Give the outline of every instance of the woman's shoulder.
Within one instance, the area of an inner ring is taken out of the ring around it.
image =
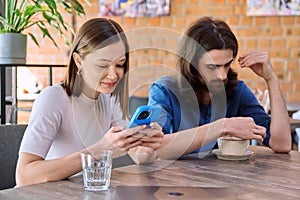
[[[41,92],[41,94],[55,95],[59,95],[60,93],[60,95],[64,93],[66,94],[65,90],[64,89],[60,84],[55,84],[57,85],[49,86],[45,87]]]
[[[50,104],[59,104],[67,100],[68,98],[68,96],[63,87],[59,84],[51,86],[49,86],[45,87],[41,92],[36,99],[36,101],[49,103]]]
[[[67,97],[67,94],[64,89],[60,84],[55,84],[57,85],[49,86],[45,87],[41,92],[39,96],[45,96],[45,95],[49,97],[53,96],[57,98],[61,96],[62,95],[66,95]]]

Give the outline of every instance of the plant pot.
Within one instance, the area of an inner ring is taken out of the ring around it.
[[[0,35],[0,64],[24,64],[26,63],[26,59],[27,39],[27,35],[16,33],[3,33],[1,34]]]

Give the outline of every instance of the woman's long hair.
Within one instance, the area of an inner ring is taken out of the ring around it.
[[[126,73],[129,69],[129,47],[127,39],[121,26],[113,20],[104,18],[95,18],[89,20],[83,24],[76,35],[71,49],[69,61],[67,68],[67,71],[64,78],[61,82],[61,84],[65,89],[68,95],[71,96],[71,95],[78,96],[81,94],[82,87],[82,83],[75,83],[76,78],[78,78],[77,74],[78,70],[73,57],[73,53],[75,52],[83,59],[90,53],[94,51],[105,47],[111,44],[121,41],[125,44],[125,54],[126,60],[123,67],[124,69],[124,75],[118,84],[115,90],[112,94],[116,96],[116,101],[119,101],[121,108],[123,112],[123,118],[126,118],[127,114],[128,106],[128,77]]]

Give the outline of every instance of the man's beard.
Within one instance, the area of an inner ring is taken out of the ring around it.
[[[218,94],[222,93],[226,94],[226,86],[228,82],[228,79],[224,80],[217,79],[210,81],[207,85],[207,87],[210,93],[214,94]]]

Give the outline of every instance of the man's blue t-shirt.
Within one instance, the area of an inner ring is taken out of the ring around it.
[[[257,100],[255,96],[243,81],[238,81],[237,85],[234,89],[233,95],[227,98],[225,92],[218,96],[216,95],[211,98],[211,105],[198,104],[196,95],[191,87],[187,84],[179,86],[178,82],[173,76],[166,76],[157,81],[151,86],[150,91],[148,105],[153,105],[158,104],[163,107],[163,111],[157,122],[160,124],[165,134],[173,133],[203,125],[225,117],[229,118],[232,117],[252,117],[257,125],[265,127],[267,131],[266,137],[263,142],[265,146],[269,146],[270,130],[270,117],[264,110]],[[206,151],[212,149],[217,141],[214,141],[200,148],[195,152]]]

